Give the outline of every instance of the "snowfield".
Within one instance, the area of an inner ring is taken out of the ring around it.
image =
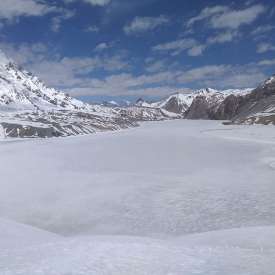
[[[220,122],[179,120],[173,121],[144,123],[138,128],[77,137],[28,140],[0,140],[0,274],[7,275],[88,275],[125,275],[194,275],[275,275],[275,126],[223,126]]]

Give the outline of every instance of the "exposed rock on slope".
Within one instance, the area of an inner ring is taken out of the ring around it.
[[[170,96],[162,100],[157,102],[149,103],[141,99],[136,102],[137,106],[141,106],[151,108],[160,108],[169,112],[179,114],[186,118],[193,119],[230,119],[237,110],[238,102],[241,101],[241,95],[249,93],[253,89],[234,89],[219,91],[211,88],[208,88],[186,93],[177,93]]]
[[[240,108],[244,101],[244,97],[240,95],[232,95],[234,94],[227,96],[219,105],[213,116],[214,119],[221,120],[229,120],[237,114]]]
[[[187,111],[185,117],[185,118],[190,119],[214,119],[214,115],[219,106],[219,105],[224,99],[224,95],[214,90],[206,89],[204,93],[201,93],[196,96],[193,101],[190,107]]]
[[[250,93],[252,89],[234,90],[217,91],[212,89],[204,89],[205,92],[198,95],[193,101],[190,107],[186,113],[185,118],[190,119],[202,119],[225,120],[232,119],[237,113],[241,105],[244,100],[244,96]]]
[[[122,108],[118,109],[122,117],[127,117],[133,119],[131,120],[140,121],[158,121],[168,119],[172,119],[181,118],[181,116],[173,113],[174,112],[169,112],[164,109],[160,108],[145,107],[131,106],[133,107],[126,108]]]
[[[275,76],[273,76],[267,80],[250,94],[247,95],[242,102],[238,112],[233,119],[233,123],[260,124],[275,124]]]
[[[161,101],[157,102],[151,104],[152,107],[156,107],[161,108],[173,113],[182,114],[189,108],[196,94],[197,93],[193,92],[191,93],[179,93],[173,94],[170,96]]]
[[[89,134],[101,131],[125,129],[125,128],[138,126],[137,120],[127,117],[123,117],[119,114],[107,117],[100,114],[78,111],[58,110],[60,111],[47,111],[10,114],[5,114],[5,116],[0,116],[0,136],[5,137],[17,137],[21,138],[26,137],[61,137],[83,134]]]
[[[51,88],[46,87],[44,83],[30,73],[17,66],[16,64],[10,62],[6,64],[0,64],[0,110],[7,111],[32,110],[63,109],[71,110],[88,109],[88,105],[78,100],[72,98],[64,93]]]
[[[136,102],[136,106],[138,106],[150,108],[157,108],[168,111],[168,112],[182,115],[188,109],[192,102],[195,96],[196,96],[194,92],[190,93],[191,92],[187,93],[182,92],[184,93],[179,93],[173,94],[159,101],[148,103],[150,102],[147,102],[141,98]]]

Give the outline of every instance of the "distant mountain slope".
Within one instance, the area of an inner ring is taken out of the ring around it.
[[[233,119],[233,123],[242,123],[251,124],[255,123],[262,124],[275,124],[275,74],[257,88],[249,94],[245,96],[241,103],[237,114]]]
[[[30,73],[17,66],[16,64],[10,62],[6,64],[0,64],[0,110],[10,111],[19,110],[32,110],[63,109],[72,110],[87,109],[88,105],[65,94],[52,88],[48,88],[44,83]]]
[[[160,108],[173,113],[179,114],[183,114],[188,108],[191,104],[195,96],[193,92],[191,93],[176,93],[169,96],[159,101],[149,103],[142,99],[140,99],[136,102],[136,106],[151,108]]]
[[[194,98],[194,93],[175,93],[177,94],[173,94],[163,100],[162,100],[158,102],[152,103],[152,107],[155,107],[162,108],[170,112],[181,114],[183,114],[188,108],[191,104]]]
[[[221,91],[210,89],[206,89],[205,92],[202,92],[195,97],[191,105],[187,111],[186,110],[185,118],[190,119],[207,119],[220,120],[231,119],[236,113],[238,108],[237,107],[243,96],[251,92],[253,89],[233,89]]]
[[[214,119],[214,115],[211,115],[217,112],[221,113],[224,111],[220,108],[219,110],[220,104],[227,98],[231,96],[237,97],[249,93],[253,89],[240,89],[218,90],[207,88],[206,89],[202,89],[191,92],[186,92],[173,94],[162,100],[155,102],[149,103],[140,98],[135,105],[150,108],[160,108],[173,113],[180,114],[186,118],[199,119]],[[228,104],[226,103],[226,109]]]
[[[0,51],[0,137],[4,138],[9,137],[17,137],[21,138],[28,137],[54,137],[93,133],[98,131],[115,130],[138,126],[138,121],[155,120],[159,120],[175,118],[174,114],[156,109],[151,109],[140,107],[116,107],[113,101],[109,106],[88,104],[73,98],[66,94],[53,88],[49,88],[40,80],[35,76],[21,68],[11,61]]]

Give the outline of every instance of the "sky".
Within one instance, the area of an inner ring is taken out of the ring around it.
[[[0,0],[0,49],[17,63],[41,78],[47,85],[64,91],[73,96],[88,100],[101,100],[119,98],[126,99],[142,97],[147,98],[156,98],[165,96],[174,92],[210,87],[218,89],[255,87],[275,72],[275,0],[249,1],[201,0],[84,0]]]

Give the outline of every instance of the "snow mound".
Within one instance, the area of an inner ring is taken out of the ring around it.
[[[209,275],[224,274],[222,275],[243,274],[256,275],[271,274],[275,268],[275,248],[271,244],[274,237],[275,226],[258,228],[237,229],[226,231],[220,231],[188,236],[183,240],[174,241],[137,237],[119,236],[99,236],[70,239],[49,244],[18,249],[4,252],[0,251],[0,271],[4,274],[16,274],[27,275],[31,274],[50,275],[70,274],[79,275],[90,274],[99,275],[103,274],[124,275],[163,275],[172,274],[179,275],[184,274],[193,275],[198,274]],[[262,242],[254,244],[259,234],[263,237]],[[222,242],[216,241],[222,239]]]
[[[36,245],[54,242],[62,238],[55,234],[42,230],[26,225],[6,220],[0,218],[0,239],[1,249],[12,249],[19,248]]]

